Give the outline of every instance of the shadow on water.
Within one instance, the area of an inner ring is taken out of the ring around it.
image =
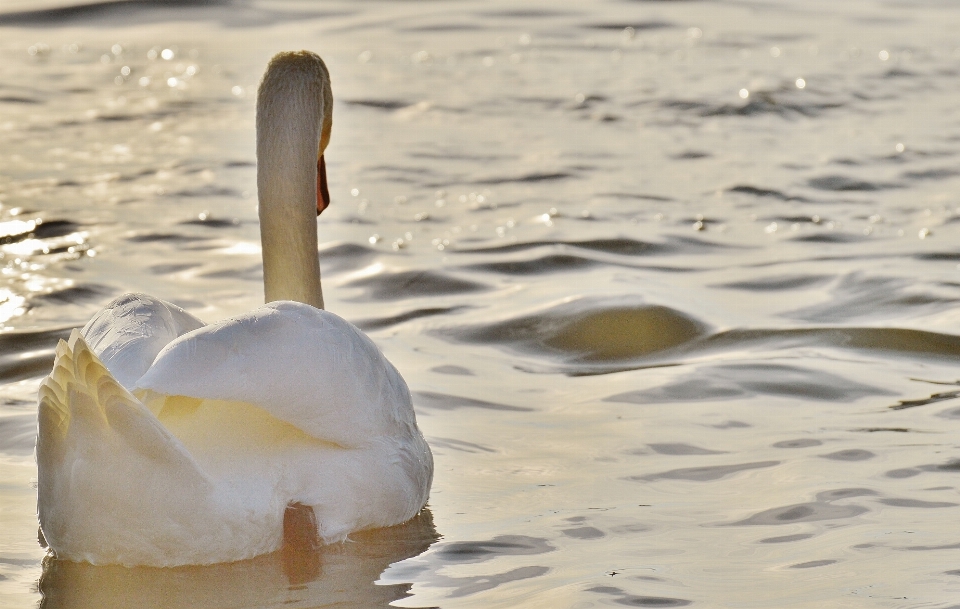
[[[278,607],[289,605],[317,607],[360,608],[385,607],[409,595],[410,584],[381,585],[376,583],[390,564],[420,555],[439,539],[430,511],[424,508],[418,516],[403,525],[353,534],[350,542],[315,548],[308,544],[287,543],[279,552],[244,561],[206,566],[167,568],[130,568],[119,566],[99,566],[45,558],[39,586],[42,597],[40,608],[47,609],[156,607],[173,608]]]

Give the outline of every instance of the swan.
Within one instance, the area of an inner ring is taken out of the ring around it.
[[[433,475],[432,454],[417,425],[410,393],[400,374],[361,330],[323,308],[315,218],[329,202],[323,153],[330,138],[332,99],[328,70],[318,55],[303,51],[282,53],[271,59],[259,88],[256,117],[259,204],[266,304],[250,312],[208,325],[177,306],[143,294],[121,295],[58,345],[52,372],[41,383],[38,399],[38,514],[42,539],[58,558],[95,564],[168,567],[237,561],[276,551],[283,544],[285,527],[307,523],[311,544],[344,541],[351,532],[400,524],[415,516],[426,504]]]

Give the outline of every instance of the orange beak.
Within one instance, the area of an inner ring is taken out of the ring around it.
[[[319,216],[330,203],[330,198],[327,183],[324,158],[321,156],[318,161],[317,166],[317,215]]]

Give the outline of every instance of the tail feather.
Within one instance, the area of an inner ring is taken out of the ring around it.
[[[48,377],[44,379],[39,388],[38,396],[39,400],[38,437],[38,455],[44,444],[63,439],[69,426],[70,416],[67,397],[66,379],[70,376],[68,362],[72,364],[69,349],[65,340],[60,340],[56,350],[56,357],[53,369]]]
[[[190,525],[192,511],[212,511],[214,485],[180,441],[134,396],[120,384],[90,348],[77,330],[68,341],[59,343],[52,373],[40,384],[39,399],[37,456],[38,472],[38,511],[44,538],[57,555],[74,560],[128,564],[169,564],[169,554],[191,541],[215,534]],[[168,516],[158,520],[157,513]]]
[[[68,341],[60,341],[56,351],[56,359],[51,373],[41,384],[39,394],[41,421],[38,442],[38,458],[52,444],[66,440],[72,426],[82,422],[83,433],[103,434],[125,441],[129,448],[153,460],[160,460],[197,469],[193,459],[182,445],[149,411],[139,400],[119,383],[91,349],[78,331],[74,329]],[[92,438],[76,438],[88,442]]]

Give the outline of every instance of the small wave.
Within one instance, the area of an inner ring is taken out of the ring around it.
[[[164,275],[177,273],[201,266],[199,263],[164,263],[162,264],[151,265],[148,269],[151,273],[158,275]]]
[[[551,552],[557,549],[545,539],[521,535],[501,535],[489,540],[477,541],[461,541],[444,544],[437,547],[436,554],[446,562],[461,564],[487,561],[500,556],[534,555]]]
[[[772,537],[759,540],[759,543],[786,543],[808,539],[815,535],[811,533],[802,533],[790,535]]]
[[[715,481],[743,471],[772,467],[780,464],[779,460],[716,466],[708,466],[676,469],[655,474],[627,477],[626,480],[637,481],[674,480],[683,480],[701,482]]]
[[[550,9],[504,9],[500,10],[484,11],[477,14],[483,17],[517,19],[535,19],[570,16],[577,15],[578,13],[567,11],[562,11]]]
[[[889,478],[898,479],[913,477],[920,474],[924,471],[924,467],[918,468],[899,468],[887,471],[884,475]]]
[[[397,110],[411,106],[413,103],[408,101],[395,99],[359,99],[349,100],[343,100],[346,105],[377,109],[377,110],[392,111]]]
[[[557,549],[545,539],[523,535],[499,535],[489,540],[465,541],[438,544],[427,558],[439,562],[424,582],[427,586],[451,589],[448,595],[451,598],[462,597],[493,589],[512,582],[538,577],[546,574],[551,569],[541,566],[523,566],[514,568],[507,571],[479,576],[452,576],[437,572],[445,565],[473,564],[486,562],[502,556],[522,556],[537,555],[552,552]]]
[[[370,331],[388,327],[416,319],[445,314],[468,308],[463,306],[458,306],[454,307],[442,307],[418,309],[391,316],[358,320],[354,322],[356,326],[366,331]]]
[[[853,462],[868,460],[873,458],[876,456],[873,452],[861,449],[847,449],[823,455],[821,457],[829,460]]]
[[[828,559],[821,560],[817,560],[794,564],[789,566],[789,568],[794,569],[801,569],[814,568],[828,565],[837,563],[839,561]]]
[[[41,301],[55,305],[59,305],[102,302],[112,295],[116,294],[116,290],[108,286],[99,284],[83,284],[53,291],[33,298],[34,301]]]
[[[179,225],[194,226],[202,226],[208,228],[232,228],[240,225],[241,221],[237,218],[218,218],[208,215],[201,217],[180,222]],[[181,196],[207,196],[198,193],[182,194],[189,191],[184,191],[178,194]],[[228,197],[233,195],[224,195]],[[228,190],[227,192],[233,192]]]
[[[434,331],[443,337],[459,341],[503,346],[519,352],[548,355],[567,363],[607,363],[633,360],[671,349],[705,335],[707,328],[702,322],[665,306],[636,304],[620,301],[602,301],[584,298],[561,304],[536,314],[472,328],[457,328]]]
[[[521,354],[545,359],[550,369],[573,376],[605,374],[651,367],[679,365],[687,358],[734,351],[794,351],[800,347],[866,351],[882,356],[908,356],[955,360],[960,352],[960,336],[900,328],[842,327],[771,329],[734,329],[711,333],[706,323],[668,307],[631,302],[622,298],[609,300],[581,298],[531,314],[487,324],[443,328],[431,331],[436,336],[458,342],[493,345]],[[741,364],[717,367],[714,372],[700,371],[671,385],[647,391],[627,392],[606,399],[634,403],[657,403],[680,400],[720,400],[760,394],[832,401],[852,401],[866,396],[891,395],[887,390],[851,381],[824,372],[786,366]]]
[[[801,347],[824,347],[878,352],[882,354],[905,354],[927,357],[955,359],[960,351],[960,336],[911,329],[860,327],[830,327],[824,328],[790,329],[747,329],[731,330],[712,335],[697,346],[707,350],[731,350],[737,348],[756,348],[763,347],[773,350],[791,350]]]
[[[577,241],[548,240],[513,243],[508,245],[476,248],[462,248],[454,250],[455,253],[513,253],[541,247],[568,247],[582,249],[594,252],[624,256],[662,255],[682,251],[688,253],[699,251],[713,251],[717,249],[728,249],[732,246],[692,237],[670,236],[662,243],[641,241],[625,238],[600,239]]]
[[[568,272],[593,268],[601,264],[597,261],[582,257],[567,255],[550,255],[530,260],[496,262],[471,265],[464,268],[510,275],[539,275],[560,272]]]
[[[20,104],[31,105],[36,105],[44,103],[40,100],[32,98],[17,96],[0,96],[0,103]]]
[[[852,233],[836,231],[830,231],[824,232],[792,238],[790,241],[805,243],[826,243],[837,244],[860,243],[870,238],[861,233]]]
[[[943,180],[952,178],[960,175],[960,170],[953,168],[938,168],[920,171],[905,172],[901,174],[904,178],[916,180]]]
[[[471,184],[482,185],[499,185],[511,183],[534,183],[560,180],[575,177],[574,173],[557,171],[555,172],[533,172],[517,176],[511,176],[487,178],[472,181]]]
[[[171,242],[172,243],[189,243],[208,240],[202,237],[177,233],[161,232],[145,232],[135,234],[127,237],[126,240],[133,243]]]
[[[778,275],[776,276],[728,283],[716,284],[712,287],[760,292],[767,292],[784,291],[807,288],[827,283],[834,278],[826,275],[800,275],[788,276]]]
[[[476,31],[481,31],[487,29],[475,23],[455,23],[450,22],[446,23],[438,23],[426,25],[404,27],[397,30],[403,32],[411,32],[415,33],[420,32],[430,33],[437,32],[444,33],[448,32],[465,31],[471,32]]]
[[[588,24],[581,27],[589,29],[621,31],[631,28],[636,31],[647,30],[653,30],[677,27],[676,25],[665,21],[644,21],[640,22],[634,21],[629,22],[618,22],[614,23],[610,22]]]
[[[911,256],[915,259],[925,261],[948,261],[953,262],[960,261],[960,252],[927,252],[925,253],[918,253]]]
[[[606,533],[595,527],[589,526],[585,526],[583,527],[575,527],[561,530],[561,532],[564,536],[576,539],[600,539],[606,537]]]
[[[656,597],[639,595],[635,595],[613,586],[596,586],[585,590],[588,592],[592,592],[616,597],[614,601],[616,604],[634,607],[683,607],[692,604],[690,600],[666,597]]]
[[[123,122],[140,120],[144,117],[142,115],[132,114],[113,113],[111,114],[101,114],[96,116],[95,120],[105,122]]]
[[[759,525],[763,526],[776,525],[784,525],[802,522],[810,522],[853,518],[870,511],[866,508],[858,505],[834,505],[833,501],[852,497],[876,495],[876,493],[867,489],[839,489],[818,494],[817,501],[790,505],[769,509],[758,513],[744,520],[733,523],[729,526]]]
[[[894,507],[915,508],[938,508],[955,507],[958,503],[937,501],[928,501],[905,498],[886,498],[878,500],[883,504]]]
[[[0,13],[0,25],[9,26],[47,26],[127,15],[140,9],[152,6],[163,7],[175,6],[186,7],[193,5],[215,5],[224,3],[217,0],[199,0],[195,3],[191,0],[155,0],[151,2],[140,0],[107,0],[100,2],[93,2],[70,6],[57,7],[46,9]]]
[[[669,202],[675,199],[666,196],[640,193],[608,192],[604,192],[602,193],[597,193],[597,197],[607,197],[619,199],[626,199],[661,202]]]
[[[508,101],[523,104],[530,104],[539,105],[547,109],[555,109],[569,104],[570,102],[569,98],[563,97],[523,96],[525,97],[514,97],[508,98]]]
[[[647,254],[670,253],[674,249],[657,243],[645,242],[624,238],[622,239],[604,239],[584,241],[533,241],[493,247],[469,249],[459,249],[454,251],[464,253],[509,253],[547,246],[567,246],[601,252],[629,256],[634,256]]]
[[[230,26],[264,26],[274,23],[348,14],[343,11],[317,10],[271,10],[245,2],[238,2],[234,0],[104,0],[46,9],[4,12],[0,12],[0,26],[46,27],[71,24],[111,25],[125,23],[141,24],[147,22],[182,21],[189,18],[212,19]]]
[[[434,452],[438,448],[444,448],[460,452],[471,453],[494,453],[499,452],[495,449],[478,444],[454,439],[437,437],[434,436],[429,438],[429,443]]]
[[[676,456],[706,455],[721,454],[725,454],[725,451],[715,451],[684,443],[655,443],[647,445],[658,454]]]
[[[672,158],[679,160],[695,160],[712,157],[713,155],[708,152],[696,150],[689,150],[675,155],[674,154]]]
[[[752,195],[752,196],[764,198],[764,197],[777,199],[783,201],[791,201],[806,202],[810,200],[803,197],[788,195],[778,190],[770,188],[762,188],[750,185],[737,185],[727,189],[727,192],[731,192]]]
[[[859,319],[867,319],[874,320],[886,317],[905,317],[909,312],[915,315],[953,309],[957,307],[957,298],[933,293],[917,292],[913,285],[900,278],[866,276],[861,273],[855,273],[844,277],[834,285],[830,291],[832,299],[827,302],[800,308],[783,314],[791,318],[822,323],[835,323]]]
[[[74,233],[80,230],[80,226],[68,220],[51,220],[45,221],[38,219],[29,221],[15,220],[0,222],[0,244],[4,245],[18,242],[28,239],[47,239],[66,236]]]
[[[455,365],[442,365],[431,368],[431,371],[441,374],[449,375],[468,376],[476,376],[473,372],[467,368]]]
[[[662,107],[685,112],[692,112],[702,117],[749,116],[772,114],[784,117],[802,116],[807,117],[817,117],[825,111],[842,107],[843,103],[835,102],[789,102],[782,99],[783,95],[768,91],[751,92],[749,102],[738,104],[712,104],[707,102],[686,100],[667,100],[659,103]]]
[[[344,287],[364,289],[364,295],[356,300],[396,300],[421,297],[474,293],[491,289],[486,284],[455,278],[442,273],[431,271],[400,271],[402,272],[382,273],[349,282]]]
[[[891,68],[884,73],[883,77],[888,79],[893,78],[905,78],[916,77],[917,73],[907,70],[900,68]]]
[[[414,404],[418,407],[441,410],[454,410],[462,408],[478,408],[486,410],[517,412],[533,412],[534,408],[507,405],[483,400],[428,391],[413,391]]]
[[[485,153],[479,154],[474,154],[466,153],[462,151],[447,150],[436,151],[436,144],[431,144],[433,150],[429,151],[411,151],[406,155],[412,158],[420,158],[433,160],[482,162],[486,163],[505,160],[512,160],[518,158],[514,155],[502,155]]]
[[[757,363],[704,366],[667,384],[650,389],[630,391],[609,396],[603,401],[638,404],[652,404],[732,400],[761,395],[776,396],[809,400],[850,402],[865,397],[880,395],[893,395],[889,391],[854,381],[823,371],[779,364]]]
[[[217,197],[240,198],[241,192],[232,188],[213,186],[215,185],[206,185],[198,188],[185,189],[172,193],[171,196],[188,197]]]
[[[46,239],[60,237],[72,234],[81,230],[81,226],[69,220],[48,220],[38,224],[32,232],[32,237],[39,239]]]
[[[960,396],[960,390],[935,393],[926,398],[910,400],[901,400],[895,405],[888,407],[893,410],[899,410],[922,406],[944,401],[952,400]],[[940,415],[949,418],[960,418],[960,417],[953,417],[953,411],[948,411]]]
[[[28,378],[35,378],[45,375],[52,369],[55,347],[60,339],[65,339],[69,336],[70,328],[38,331],[12,332],[0,334],[0,381],[7,383]]]
[[[901,188],[896,184],[891,184],[877,183],[841,175],[826,175],[808,180],[808,185],[814,189],[840,192],[853,191],[874,191]]]
[[[822,441],[814,439],[806,438],[802,439],[781,441],[773,444],[773,448],[794,449],[805,448],[822,445]]]
[[[323,244],[319,249],[320,264],[323,271],[333,273],[338,273],[343,271],[359,269],[366,265],[380,253],[369,247],[354,243],[342,242]]]

